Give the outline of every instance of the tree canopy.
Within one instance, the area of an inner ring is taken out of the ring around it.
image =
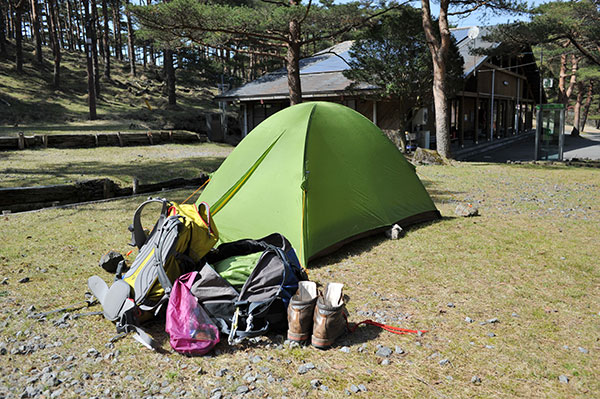
[[[285,60],[288,76],[288,82],[291,105],[301,101],[301,90],[299,72],[299,62],[301,55],[301,47],[307,44],[337,37],[342,34],[362,25],[372,18],[388,11],[388,7],[379,8],[354,2],[336,6],[330,2],[318,5],[314,4],[311,0],[305,5],[298,0],[283,1],[277,0],[257,0],[235,5],[220,1],[172,0],[174,1],[154,5],[133,7],[133,11],[148,35],[161,40],[181,41],[242,53],[260,54]]]
[[[421,25],[421,10],[406,6],[384,15],[374,24],[364,31],[355,42],[350,51],[352,59],[349,63],[352,69],[345,72],[345,76],[357,82],[364,82],[377,86],[379,95],[383,97],[392,97],[401,103],[401,108],[407,111],[402,120],[405,120],[412,109],[419,108],[431,102],[432,96],[433,72],[432,59],[427,46],[427,41]],[[462,81],[463,69],[463,61],[454,42],[450,46],[447,68],[447,76],[449,95],[454,93]]]

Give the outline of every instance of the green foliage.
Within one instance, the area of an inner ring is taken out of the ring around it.
[[[427,45],[421,22],[421,11],[410,7],[405,7],[387,13],[361,35],[351,48],[350,53],[353,59],[350,63],[351,69],[345,72],[345,76],[359,84],[368,83],[378,87],[380,96],[397,98],[407,106],[418,108],[431,101],[432,94],[433,74],[432,58]],[[450,48],[447,66],[447,85],[450,97],[459,86],[462,81],[463,69],[463,61],[454,42]]]
[[[511,45],[523,45],[550,44],[547,50],[552,51],[552,46],[559,46],[558,50],[572,52],[584,57],[590,62],[600,66],[600,14],[597,4],[594,0],[584,0],[580,1],[570,1],[566,2],[556,1],[543,4],[532,10],[532,21],[500,25],[494,31],[490,38]]]

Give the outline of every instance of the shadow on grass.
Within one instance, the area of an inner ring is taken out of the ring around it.
[[[389,239],[385,236],[383,232],[379,233],[376,232],[371,235],[348,243],[344,245],[330,254],[320,257],[309,262],[309,269],[317,269],[334,264],[341,263],[349,258],[360,255],[373,249]],[[455,219],[452,217],[442,217],[439,219],[413,224],[402,228],[408,233],[413,230],[424,228],[428,226]]]
[[[106,164],[98,161],[88,162],[68,162],[60,164],[37,165],[31,168],[6,168],[3,173],[11,174],[18,181],[20,186],[32,186],[48,184],[54,184],[58,180],[63,180],[65,184],[70,180],[82,180],[100,177],[106,177],[118,179],[122,182],[130,182],[134,176],[138,178],[141,184],[154,183],[171,179],[176,177],[189,178],[198,177],[201,172],[213,172],[220,166],[224,159],[220,157],[199,157],[188,159],[167,161],[163,160],[147,161],[136,163]],[[8,178],[5,182],[9,182]]]

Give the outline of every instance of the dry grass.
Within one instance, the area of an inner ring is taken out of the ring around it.
[[[310,265],[311,280],[344,282],[352,322],[366,318],[361,312],[375,312],[392,325],[430,330],[422,336],[398,336],[367,326],[339,341],[351,351],[276,347],[278,337],[233,349],[222,344],[215,357],[187,358],[174,353],[156,354],[143,349],[130,338],[116,342],[120,361],[88,359],[85,352],[93,346],[104,354],[114,351],[103,346],[114,334],[113,325],[97,316],[72,320],[68,329],[55,328],[50,322],[40,323],[24,317],[32,303],[39,310],[48,310],[82,300],[87,276],[103,272],[95,264],[105,249],[127,251],[127,226],[140,198],[9,216],[0,219],[0,278],[9,277],[9,285],[0,285],[2,342],[16,337],[18,331],[30,330],[32,335],[48,334],[47,342],[61,341],[64,346],[36,351],[28,355],[9,355],[16,343],[8,342],[9,353],[0,364],[0,393],[17,385],[17,396],[25,388],[18,384],[45,366],[66,369],[65,356],[73,354],[79,367],[71,370],[82,385],[62,386],[65,396],[75,397],[74,388],[83,388],[86,396],[134,397],[156,395],[164,381],[173,389],[166,396],[178,397],[182,388],[191,397],[210,396],[211,389],[220,386],[225,394],[235,396],[235,389],[243,384],[253,388],[245,397],[338,398],[353,384],[364,384],[369,391],[355,394],[359,397],[506,398],[589,398],[600,393],[600,269],[599,264],[600,172],[588,169],[459,163],[452,166],[420,166],[417,170],[444,217],[441,221],[410,228],[404,238],[393,242],[379,236],[362,240]],[[454,217],[456,201],[477,203],[482,216],[471,218]],[[378,345],[403,348],[406,354],[393,354],[385,366],[375,354]],[[302,362],[312,362],[317,368],[301,376],[297,371]],[[312,379],[318,379],[330,389],[326,392],[310,388]],[[263,376],[250,384],[241,377],[248,372]],[[170,349],[157,324],[150,330]],[[184,199],[188,193],[180,191],[168,194],[174,201]],[[228,367],[230,377],[215,377],[215,371]],[[101,371],[105,374],[85,380],[80,377],[86,372],[92,375]],[[558,382],[560,374],[570,377],[568,384]],[[470,382],[475,375],[481,378],[480,385]],[[264,381],[270,372],[277,382]],[[27,275],[29,284],[16,283]],[[498,323],[479,324],[497,317]],[[122,382],[127,374],[133,377],[132,382]],[[18,342],[29,339],[20,334]],[[52,361],[51,354],[63,356]]]
[[[143,185],[168,180],[174,177],[191,178],[199,177],[203,173],[212,173],[231,151],[232,147],[224,144],[204,143],[199,145],[185,145],[167,144],[158,146],[128,147],[103,147],[88,149],[47,149],[0,152],[0,187],[14,187],[72,183],[73,181],[107,177],[123,186],[131,185],[133,177],[137,177]]]

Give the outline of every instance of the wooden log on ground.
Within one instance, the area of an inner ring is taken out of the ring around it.
[[[55,135],[48,135],[48,147],[59,148],[88,148],[95,147],[95,139],[94,135],[88,134],[59,134]]]
[[[0,137],[0,150],[14,150],[18,149],[18,138],[16,137]]]

